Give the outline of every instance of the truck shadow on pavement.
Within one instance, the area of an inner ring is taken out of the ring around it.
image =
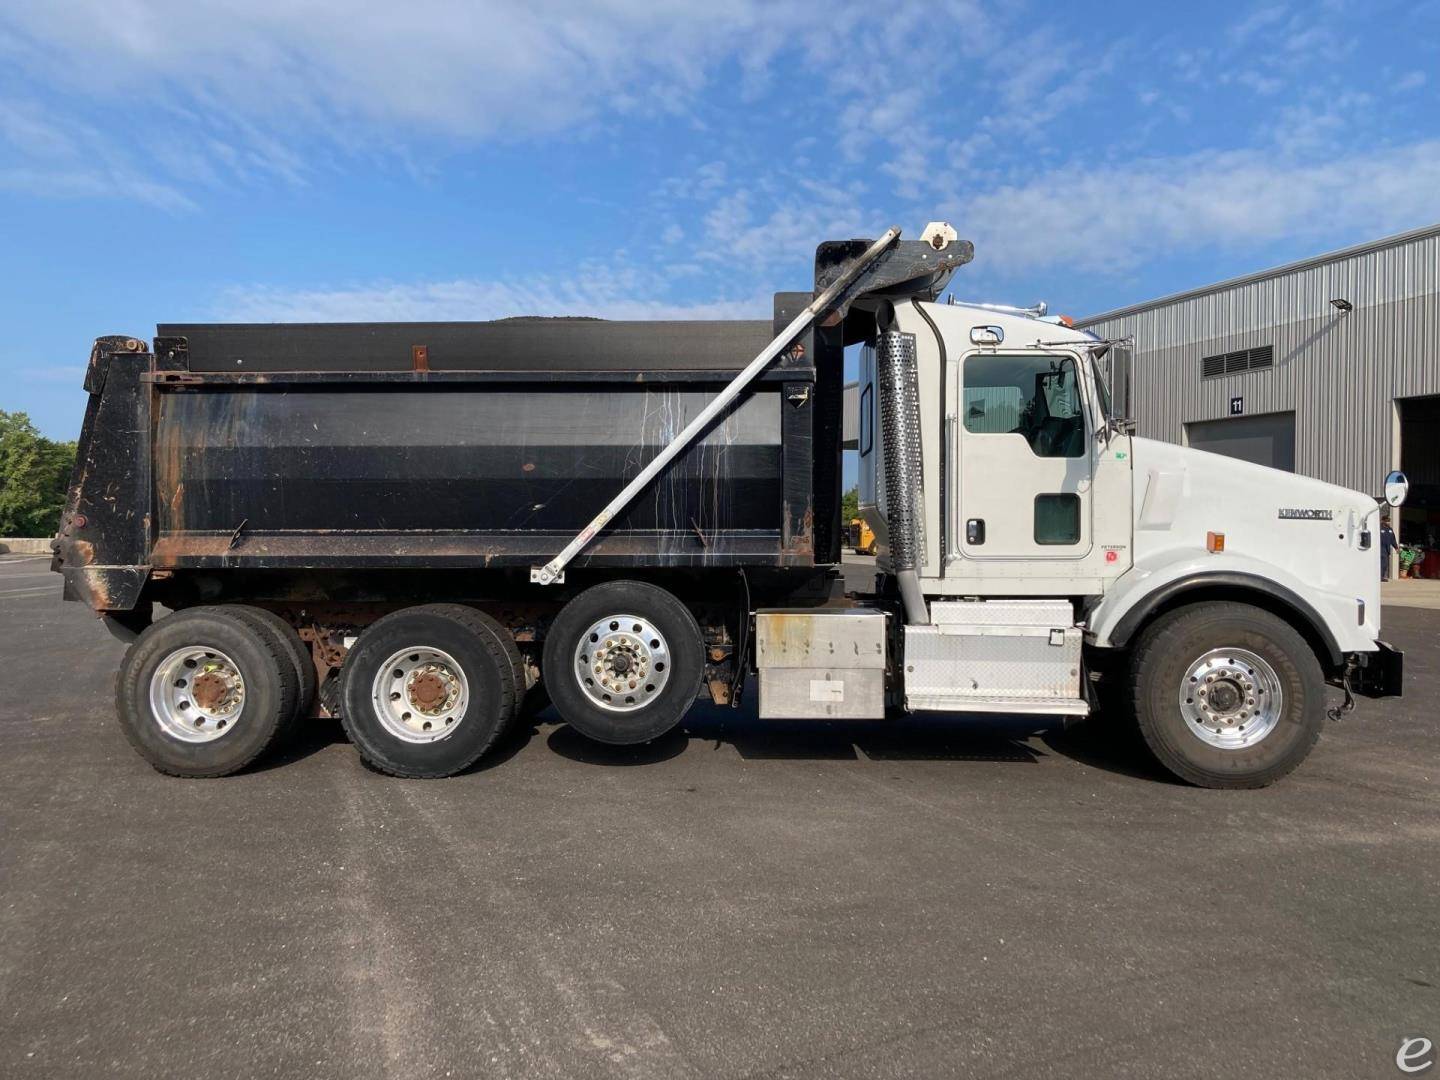
[[[543,735],[548,751],[578,763],[608,767],[654,766],[682,755],[693,745],[731,746],[745,761],[983,762],[1006,765],[1038,763],[1048,756],[1058,756],[1101,771],[1149,781],[1173,782],[1140,747],[1110,731],[1103,722],[1093,719],[1066,727],[1058,718],[929,714],[897,717],[883,721],[761,720],[750,710],[698,705],[678,728],[646,745],[615,746],[594,742],[561,722],[552,708],[532,720],[515,724],[465,775],[479,774],[505,765]],[[321,718],[306,722],[284,750],[246,771],[261,772],[295,763],[348,740],[338,720]]]
[[[1052,754],[1104,771],[1140,779],[1170,782],[1170,778],[1139,748],[1093,721],[1064,726],[1059,719],[1003,716],[906,716],[883,721],[763,721],[746,711],[702,706],[695,708],[677,729],[649,743],[635,746],[612,746],[594,742],[564,724],[549,731],[545,741],[552,752],[581,763],[617,767],[652,765],[680,756],[693,742],[732,746],[745,760],[920,762],[933,761],[1035,764]],[[549,709],[538,718],[541,725],[555,717]]]

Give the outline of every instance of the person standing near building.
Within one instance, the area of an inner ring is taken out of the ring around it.
[[[1389,516],[1385,515],[1381,517],[1380,529],[1381,581],[1388,581],[1390,576],[1391,555],[1397,546],[1396,538],[1391,526]]]

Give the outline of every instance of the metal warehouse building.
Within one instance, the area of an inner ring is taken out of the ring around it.
[[[1078,324],[1105,338],[1133,338],[1132,349],[1116,349],[1116,362],[1131,369],[1128,407],[1140,434],[1284,468],[1380,496],[1385,473],[1399,467],[1411,478],[1411,494],[1398,523],[1402,540],[1440,549],[1440,224],[1085,319]]]

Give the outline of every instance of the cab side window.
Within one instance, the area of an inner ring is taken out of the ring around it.
[[[964,363],[962,412],[966,431],[978,434],[1012,433],[1023,436],[1037,456],[1068,458],[1084,456],[1086,446],[1085,427],[1074,362],[1071,358],[1027,355],[984,354],[969,356]]]

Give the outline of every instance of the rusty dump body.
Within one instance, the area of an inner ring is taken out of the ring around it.
[[[54,547],[67,596],[132,627],[148,623],[152,606],[244,601],[292,614],[296,608],[376,612],[427,599],[490,601],[519,612],[560,601],[584,585],[607,577],[660,576],[678,594],[734,603],[743,589],[790,602],[825,602],[839,561],[843,346],[868,334],[860,310],[804,331],[736,402],[572,562],[565,588],[544,591],[528,584],[528,569],[552,556],[817,294],[777,293],[772,320],[745,322],[614,322],[590,319],[520,319],[473,323],[250,325],[160,325],[152,341],[110,336],[96,340],[84,382],[89,398],[68,505]],[[969,244],[957,246],[944,269],[922,243],[900,243],[865,287],[881,291],[933,284],[970,256]],[[816,263],[817,289],[864,241],[822,244]]]

